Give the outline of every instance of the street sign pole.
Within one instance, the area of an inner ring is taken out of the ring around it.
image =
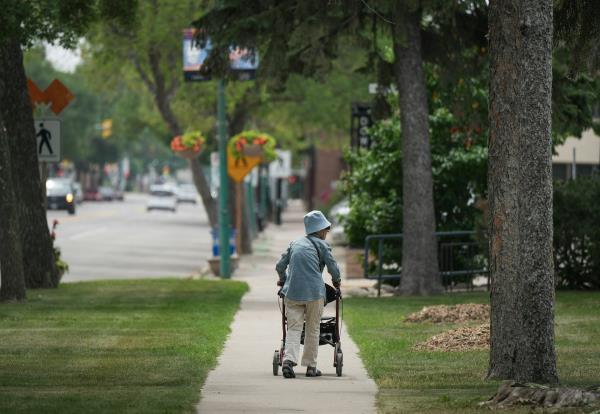
[[[267,216],[267,212],[268,184],[268,168],[265,166],[261,166],[260,177],[260,210],[261,218],[264,222],[263,224],[263,228],[266,227]]]
[[[219,224],[220,246],[219,250],[220,256],[220,274],[222,278],[230,278],[230,252],[229,248],[230,230],[230,222],[228,206],[228,184],[227,161],[227,141],[225,113],[224,81],[220,78],[217,83],[217,100],[219,147],[219,175],[220,179],[219,196]]]

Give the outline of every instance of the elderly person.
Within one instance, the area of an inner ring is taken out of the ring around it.
[[[338,266],[332,255],[330,245],[324,241],[332,225],[319,210],[310,212],[304,216],[304,222],[306,235],[292,242],[275,267],[279,276],[278,286],[283,286],[281,292],[285,297],[285,303],[287,323],[287,333],[282,370],[285,378],[295,378],[295,373],[293,368],[298,362],[301,334],[305,322],[305,333],[304,348],[301,365],[307,367],[306,376],[311,377],[321,376],[321,372],[316,368],[319,342],[320,323],[326,296],[326,288],[321,274],[326,265],[335,287],[340,287],[340,274]]]

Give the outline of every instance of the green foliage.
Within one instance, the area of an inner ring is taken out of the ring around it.
[[[205,140],[200,131],[189,131],[184,133],[181,137],[182,143],[185,147],[189,148],[193,148],[198,145],[202,145],[203,144]]]
[[[263,152],[262,156],[265,161],[272,161],[276,159],[277,155],[275,151],[276,141],[273,137],[267,134],[253,130],[246,130],[248,131],[243,131],[231,138],[228,143],[228,151],[232,153],[235,158],[241,158],[245,156],[245,151],[249,145],[256,145],[260,146]]]
[[[61,251],[59,247],[55,246],[54,245],[53,250],[56,267],[60,277],[69,271],[69,267],[68,263],[61,259]]]
[[[56,229],[59,223],[58,220],[54,219],[52,225],[52,229],[50,235],[52,240],[53,248],[53,253],[56,267],[58,272],[59,282],[63,275],[69,271],[69,267],[68,263],[61,259],[61,249],[57,246],[54,245],[56,237]]]
[[[554,256],[556,284],[558,288],[575,289],[600,289],[600,203],[600,180],[597,176],[589,178],[582,178],[572,181],[555,183],[553,220],[554,224]]]
[[[442,304],[451,305],[461,303],[489,303],[489,293],[440,295],[434,297],[346,298],[344,318],[352,337],[359,349],[361,357],[370,376],[378,386],[378,411],[382,414],[400,413],[461,414],[490,413],[489,408],[477,406],[479,402],[485,401],[496,392],[499,382],[484,380],[489,365],[489,351],[440,352],[418,351],[413,349],[414,345],[442,332],[455,328],[456,324],[409,323],[404,321],[405,317],[427,306]],[[600,294],[596,292],[556,292],[556,329],[557,361],[562,385],[584,387],[597,384],[600,361],[597,356],[600,351]],[[533,412],[529,407],[510,409],[511,414],[524,414]]]
[[[571,77],[569,73],[571,64],[569,51],[564,47],[557,47],[553,55],[553,79],[552,102],[552,128],[554,145],[562,144],[568,136],[581,137],[583,131],[591,127],[600,135],[600,123],[593,115],[593,107],[600,102],[600,78],[591,76],[588,72],[580,71],[578,77]]]
[[[466,66],[462,70],[450,71],[436,64],[429,63],[425,65],[429,95],[429,120],[437,231],[452,230],[473,230],[481,219],[481,212],[476,206],[476,200],[487,198],[488,77],[485,69],[478,73],[470,72]],[[402,233],[402,193],[401,189],[402,171],[400,126],[394,121],[387,121],[374,128],[372,134],[377,145],[369,152],[350,154],[348,160],[352,173],[346,177],[346,193],[350,196],[352,210],[346,223],[351,244],[362,245],[367,234],[378,233]],[[558,48],[554,56],[553,101],[553,130],[554,144],[558,145],[568,136],[581,136],[582,132],[591,127],[598,127],[592,116],[592,107],[600,98],[600,81],[583,75],[574,80],[567,76],[566,54]],[[463,51],[465,61],[478,61],[484,69],[487,65],[486,52],[476,48],[470,48]]]
[[[235,281],[165,279],[161,280],[109,281],[63,284],[58,290],[30,291],[26,304],[3,304],[0,308],[0,327],[3,333],[0,350],[0,413],[192,413],[199,397],[201,385],[214,366],[229,332],[229,326],[248,285]]]
[[[4,0],[2,4],[2,12],[0,16],[0,41],[9,38],[16,38],[24,45],[29,45],[38,40],[53,42],[57,41],[66,46],[74,46],[78,39],[85,34],[91,23],[99,19],[115,24],[126,25],[133,21],[136,0]]]
[[[402,227],[402,158],[399,142],[400,128],[399,123],[397,119],[376,124],[371,131],[372,140],[376,143],[370,151],[346,152],[346,159],[351,172],[343,176],[345,186],[344,190],[349,199],[350,213],[344,221],[344,225],[351,245],[361,246],[367,234],[380,233],[397,233]]]
[[[377,233],[402,233],[402,159],[399,121],[395,119],[377,124],[372,130],[372,136],[375,143],[371,150],[347,154],[347,159],[351,172],[344,177],[345,191],[349,198],[351,211],[344,223],[351,245],[362,246],[367,235]],[[432,128],[432,139],[436,140],[432,147],[432,165],[434,184],[434,200],[436,208],[436,219],[438,230],[472,230],[475,226],[475,222],[480,213],[474,206],[476,198],[485,196],[486,186],[487,147],[471,143],[467,148],[458,138],[453,144],[449,126],[453,124],[454,118],[446,111],[440,110],[430,117],[430,124]],[[441,142],[442,138],[448,142]]]
[[[554,0],[554,26],[555,44],[564,45],[568,51],[569,58],[567,62],[572,73],[579,73],[587,71],[598,74],[600,70],[600,8],[596,0]]]

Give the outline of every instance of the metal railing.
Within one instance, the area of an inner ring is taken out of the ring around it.
[[[487,276],[487,287],[489,291],[489,280],[487,264],[487,242],[479,241],[475,238],[477,231],[448,231],[434,233],[437,239],[439,267],[443,285],[447,290],[451,290],[456,282],[466,282],[469,288],[473,288],[472,281],[476,275]],[[378,297],[381,293],[381,285],[383,280],[401,280],[401,243],[404,236],[400,233],[395,234],[379,234],[367,236],[365,240],[364,257],[364,278],[378,280]],[[377,254],[373,259],[369,256],[371,251]]]

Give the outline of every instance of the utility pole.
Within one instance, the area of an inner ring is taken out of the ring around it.
[[[219,79],[217,83],[217,104],[218,122],[217,120],[219,143],[218,147],[219,151],[219,174],[220,178],[219,195],[219,232],[220,246],[219,250],[220,256],[220,274],[222,278],[231,278],[230,265],[230,252],[229,248],[230,230],[230,222],[228,204],[228,185],[229,187],[227,168],[227,137],[226,130],[224,80]]]

